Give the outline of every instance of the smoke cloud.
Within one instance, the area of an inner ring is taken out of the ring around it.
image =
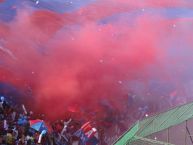
[[[57,13],[52,11],[39,9],[35,10],[31,7],[27,6],[17,9],[17,13],[13,20],[9,22],[1,22],[0,27],[0,54],[1,58],[0,65],[0,80],[10,84],[23,91],[31,90],[31,96],[25,95],[24,99],[31,109],[45,113],[49,120],[64,116],[66,111],[78,112],[79,114],[83,113],[86,120],[95,113],[95,120],[105,120],[109,118],[108,113],[115,120],[114,116],[125,113],[132,114],[133,110],[139,111],[139,107],[148,106],[147,113],[159,111],[163,106],[168,107],[179,104],[191,99],[192,74],[192,39],[193,31],[190,29],[193,22],[192,18],[175,18],[170,19],[160,12],[155,12],[158,8],[163,11],[167,8],[180,8],[182,7],[191,8],[193,3],[185,0],[180,2],[163,0],[159,2],[153,0],[137,1],[115,0],[99,0],[74,11],[66,13]],[[126,117],[126,122],[131,121]]]

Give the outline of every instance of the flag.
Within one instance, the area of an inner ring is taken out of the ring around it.
[[[95,145],[99,142],[95,135],[97,133],[97,129],[93,127],[92,126],[90,122],[86,122],[79,130],[74,133],[74,135],[80,138],[81,142],[82,145]]]
[[[45,130],[47,131],[48,130],[46,126],[45,125],[44,121],[42,120],[37,119],[35,120],[31,120],[29,121],[30,125],[30,127],[39,132],[43,132],[41,131]]]

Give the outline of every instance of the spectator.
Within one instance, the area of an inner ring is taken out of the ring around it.
[[[1,96],[0,99],[0,144],[3,145],[35,145],[39,144],[46,145],[54,145],[52,144],[61,145],[66,145],[71,144],[75,141],[80,141],[74,134],[81,126],[79,121],[74,120],[70,118],[66,119],[66,121],[60,120],[57,121],[51,124],[52,128],[49,132],[45,131],[38,132],[38,131],[30,127],[30,120],[31,120],[38,116],[38,119],[45,119],[45,114],[35,115],[32,111],[28,112],[23,104],[21,107],[23,111],[23,112],[18,109],[17,107],[10,105],[8,101],[6,100],[4,96]],[[88,141],[92,142],[97,142],[97,138],[92,138],[93,139]]]

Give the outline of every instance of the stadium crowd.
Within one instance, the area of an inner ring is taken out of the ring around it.
[[[54,122],[50,123],[45,122],[41,116],[34,115],[34,113],[30,111],[29,113],[26,109],[24,105],[17,107],[9,102],[4,96],[1,96],[0,101],[0,145],[34,145],[38,144],[47,145],[95,145],[99,144],[99,139],[97,130],[91,122],[86,122],[81,124],[80,122],[70,118],[67,120],[58,120]]]
[[[34,145],[38,144],[47,145],[96,145],[98,144],[103,145],[112,144],[129,126],[137,120],[149,116],[149,113],[155,112],[156,110],[160,110],[159,107],[163,107],[163,105],[154,105],[154,103],[142,102],[135,95],[129,94],[126,99],[120,100],[123,104],[122,105],[121,111],[113,110],[113,108],[108,101],[102,100],[101,107],[98,112],[93,112],[85,111],[79,112],[72,115],[72,112],[74,113],[73,108],[69,109],[71,110],[70,115],[69,112],[65,112],[65,117],[61,119],[61,118],[55,121],[50,122],[50,120],[46,119],[46,116],[42,114],[38,114],[31,111],[27,111],[25,105],[12,103],[11,98],[7,98],[3,96],[0,96],[0,145]],[[164,100],[165,104],[168,101]],[[124,100],[129,100],[127,101],[122,101]],[[91,122],[86,122],[89,120]]]

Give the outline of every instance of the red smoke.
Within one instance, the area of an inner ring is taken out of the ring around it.
[[[18,10],[17,15],[13,21],[5,23],[2,22],[0,26],[0,35],[1,39],[0,51],[2,63],[0,72],[1,74],[1,81],[10,83],[24,90],[28,87],[32,88],[34,103],[31,105],[32,109],[45,113],[51,119],[61,116],[68,110],[75,112],[97,112],[99,117],[103,118],[104,110],[100,107],[104,100],[110,103],[113,109],[119,112],[123,112],[127,103],[125,96],[131,91],[130,82],[137,80],[147,84],[150,79],[155,77],[165,81],[170,81],[175,84],[177,80],[172,80],[172,75],[168,74],[167,66],[170,59],[167,60],[167,48],[172,40],[186,34],[184,34],[180,31],[175,31],[172,26],[176,23],[184,22],[184,20],[176,20],[170,21],[158,15],[143,14],[134,19],[121,16],[114,21],[108,23],[100,24],[101,19],[125,12],[139,11],[143,8],[147,9],[151,7],[158,8],[186,6],[192,7],[192,3],[171,1],[156,2],[153,0],[148,0],[141,3],[135,1],[115,0],[102,0],[90,5],[70,13],[60,14],[45,10],[31,10],[29,7],[23,10]],[[147,100],[157,100],[156,98],[145,96],[149,88],[145,86],[145,89],[140,91]],[[150,69],[153,65],[157,71]]]

